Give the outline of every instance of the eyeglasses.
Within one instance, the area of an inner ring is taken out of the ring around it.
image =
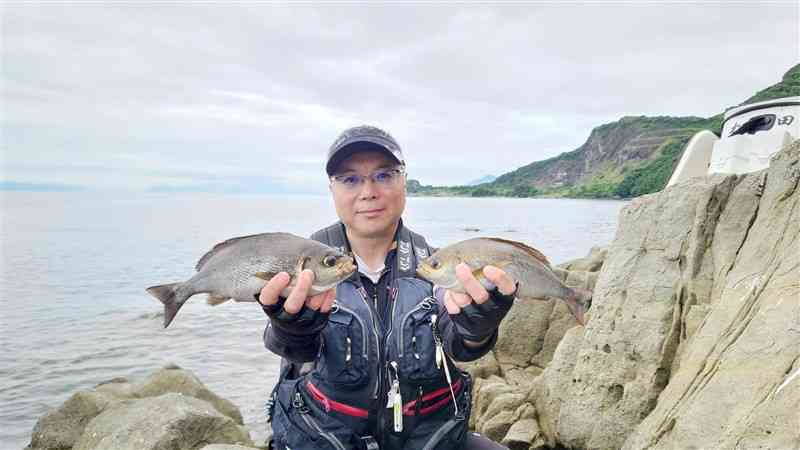
[[[333,184],[346,190],[350,190],[354,191],[361,188],[369,177],[376,185],[383,187],[391,187],[401,179],[406,171],[401,167],[395,168],[379,169],[366,176],[355,174],[350,174],[334,175],[329,178]]]

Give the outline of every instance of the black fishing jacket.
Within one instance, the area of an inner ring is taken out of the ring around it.
[[[383,450],[399,448],[452,448],[462,441],[469,418],[471,383],[467,374],[457,369],[452,361],[470,361],[481,357],[493,347],[497,338],[497,330],[486,344],[476,349],[467,348],[455,331],[442,299],[444,291],[434,292],[431,283],[415,277],[417,263],[433,251],[422,237],[404,227],[401,220],[395,238],[395,244],[385,260],[386,267],[377,283],[357,272],[337,286],[335,303],[328,317],[328,323],[319,333],[302,336],[288,334],[268,324],[264,334],[264,343],[267,348],[292,363],[284,366],[281,377],[270,401],[273,433],[276,444],[296,450],[304,448],[370,448],[372,442]],[[350,251],[342,223],[338,223],[313,234],[311,238],[346,251]],[[302,376],[291,369],[309,361],[313,368]],[[444,361],[437,362],[437,343],[443,351]],[[398,417],[397,401],[403,404]]]

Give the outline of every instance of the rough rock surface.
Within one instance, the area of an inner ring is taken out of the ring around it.
[[[80,437],[85,427],[91,419],[98,415],[107,407],[115,402],[114,398],[101,392],[85,391],[79,391],[71,396],[58,408],[50,411],[40,418],[34,427],[29,448],[34,449],[50,449],[54,450],[71,449]]]
[[[116,378],[100,384],[93,390],[78,391],[60,406],[41,417],[34,428],[28,450],[68,450],[74,448],[91,449],[108,448],[156,448],[195,449],[210,443],[234,443],[253,444],[242,424],[242,415],[232,403],[212,393],[190,372],[171,365],[154,373],[140,383],[132,383],[124,378]],[[139,438],[138,433],[146,435],[148,446],[133,444],[129,447],[125,447],[124,436]],[[200,436],[200,440],[184,439],[169,442],[169,436],[155,439],[163,431],[176,436]],[[142,417],[136,418],[137,410]],[[118,419],[108,419],[109,415]]]
[[[238,424],[243,425],[243,418],[238,408],[230,401],[218,396],[206,388],[198,378],[191,372],[183,370],[176,366],[168,366],[154,373],[137,385],[134,392],[140,397],[148,397],[161,395],[168,392],[176,392],[207,401],[213,405],[218,411],[234,419]]]
[[[73,449],[78,450],[193,450],[211,443],[239,443],[252,444],[248,432],[229,417],[220,413],[209,402],[177,393],[168,393],[155,397],[124,401],[114,404],[90,421]]]
[[[494,433],[517,448],[540,448],[542,444],[580,449],[800,448],[800,376],[790,378],[800,371],[800,197],[800,140],[777,153],[769,169],[751,174],[695,178],[659,193],[635,199],[622,210],[616,236],[603,260],[601,250],[594,250],[587,258],[562,265],[559,274],[571,285],[596,283],[590,319],[585,328],[570,323],[556,304],[543,327],[541,318],[514,316],[532,312],[512,309],[516,327],[528,326],[528,332],[501,332],[500,338],[525,339],[527,343],[499,343],[492,357],[500,367],[491,380],[477,379],[474,423],[478,431]],[[503,353],[522,349],[530,364],[544,371],[531,383],[519,384],[516,369],[525,369],[520,356]],[[480,377],[493,365],[482,360],[468,369]],[[499,423],[499,407],[506,403],[505,423]],[[515,417],[526,404],[530,417]],[[520,393],[526,396],[522,404],[515,403]]]

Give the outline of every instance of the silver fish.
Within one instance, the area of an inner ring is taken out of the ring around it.
[[[327,291],[350,276],[356,269],[353,258],[336,249],[315,241],[286,233],[264,233],[230,239],[216,245],[200,259],[196,266],[197,273],[187,281],[149,287],[146,291],[165,304],[164,327],[168,327],[184,303],[195,294],[209,293],[208,302],[214,305],[230,300],[249,302],[257,301],[262,287],[278,272],[288,272],[291,276],[290,284],[280,295],[287,296],[296,283],[297,277],[302,270],[309,269],[316,275],[309,295],[314,295]]]
[[[419,276],[439,286],[461,293],[466,292],[455,274],[455,267],[462,262],[469,266],[477,280],[489,291],[495,287],[483,274],[483,268],[488,265],[492,265],[503,270],[519,283],[516,297],[526,299],[543,299],[549,297],[560,298],[566,303],[578,322],[584,324],[584,313],[588,306],[592,295],[590,291],[570,288],[562,283],[552,270],[549,261],[540,251],[519,242],[498,238],[485,238],[481,237],[465,240],[442,248],[423,260],[416,271]]]

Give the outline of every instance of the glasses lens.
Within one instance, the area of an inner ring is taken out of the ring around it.
[[[345,188],[352,189],[357,187],[363,183],[364,178],[358,175],[340,175],[332,177],[334,182],[339,185]]]
[[[402,169],[392,168],[394,169],[384,169],[378,170],[369,175],[369,178],[375,183],[382,186],[388,186],[392,185],[400,178],[403,173]],[[331,177],[331,180],[337,185],[347,189],[356,189],[363,185],[367,177],[355,174],[350,174],[346,175],[336,175]]]

